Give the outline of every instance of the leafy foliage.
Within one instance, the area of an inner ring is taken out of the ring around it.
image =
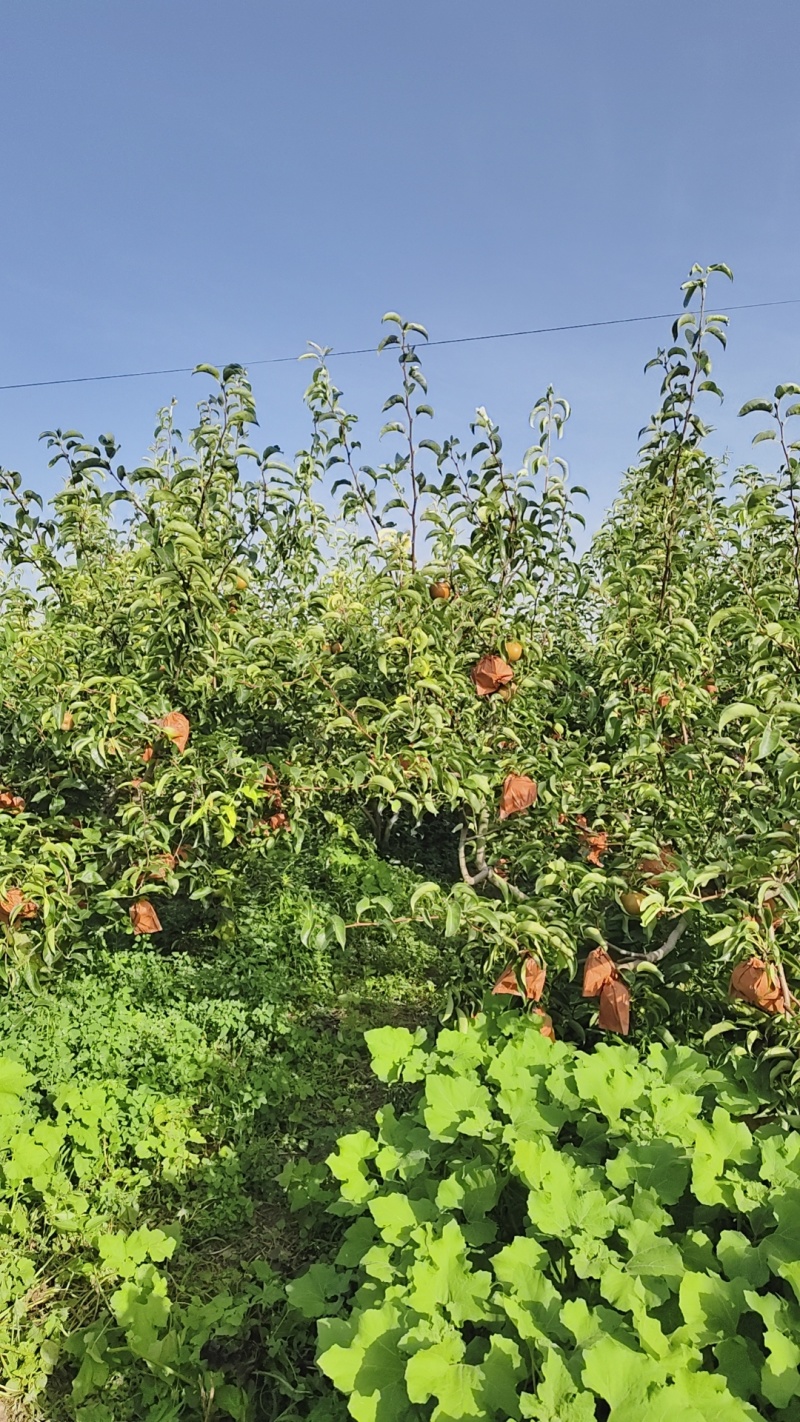
[[[363,1041],[363,1027],[394,1017],[428,1020],[452,962],[408,929],[395,942],[376,932],[359,944],[366,957],[338,949],[296,948],[296,916],[309,886],[277,875],[270,860],[256,879],[259,905],[240,909],[237,945],[207,954],[155,955],[143,949],[94,956],[91,974],[66,972],[55,991],[21,992],[0,1012],[0,1056],[4,1064],[0,1110],[0,1352],[5,1388],[0,1397],[23,1417],[136,1420],[152,1409],[163,1418],[280,1416],[290,1405],[305,1415],[327,1388],[314,1366],[313,1325],[288,1305],[283,1282],[336,1244],[337,1225],[313,1203],[331,1198],[315,1162],[329,1151],[339,1130],[370,1120],[377,1098]],[[336,864],[325,888],[357,894],[361,885],[351,866]]]
[[[679,1041],[717,1054],[689,1091],[706,1126],[709,1087],[761,1063],[782,1128],[797,1126],[800,705],[800,387],[785,384],[741,411],[764,417],[755,441],[775,447],[778,469],[725,472],[705,450],[707,404],[721,397],[709,351],[725,345],[727,320],[709,306],[711,285],[731,274],[721,264],[689,273],[685,310],[652,364],[662,375],[660,402],[618,499],[585,554],[577,554],[582,495],[560,451],[571,407],[551,389],[533,406],[531,448],[510,462],[491,414],[477,410],[468,440],[437,436],[424,367],[425,329],[389,312],[381,350],[398,361],[398,385],[385,403],[384,460],[369,463],[321,348],[310,350],[310,440],[292,463],[259,444],[252,390],[240,366],[197,368],[210,390],[186,439],[164,409],[146,462],[126,467],[113,438],[52,430],[47,445],[65,483],[48,508],[17,472],[0,470],[0,828],[0,1051],[9,1083],[0,1161],[0,1243],[6,1267],[0,1337],[7,1396],[54,1419],[336,1416],[342,1405],[313,1364],[310,1326],[320,1313],[345,1321],[350,1275],[385,1224],[368,1212],[395,1143],[368,1143],[376,1087],[366,1079],[361,1030],[391,1023],[377,1050],[389,1075],[395,1040],[407,1051],[396,1111],[426,1058],[423,1027],[432,1014],[465,1029],[490,986],[523,1002],[522,1034],[543,1054],[553,1033],[571,1045],[541,1059],[568,1076],[600,1041],[629,1032],[648,1066],[624,1068],[650,1086]],[[455,1161],[466,1137],[490,1156],[474,1167],[480,1209],[462,1246],[427,1215],[416,1289],[442,1270],[490,1342],[440,1340],[466,1409],[490,1390],[508,1411],[518,1368],[545,1368],[496,1295],[503,1281],[480,1257],[482,1221],[521,1197],[523,1179],[501,1139],[487,1056],[460,1075],[448,1067],[430,1077],[424,1129]],[[677,1351],[662,1386],[691,1411],[710,1410],[684,1376],[734,1377],[714,1341],[692,1354],[680,1288],[656,1302],[649,1281],[625,1316],[654,1318]],[[603,1392],[583,1377],[581,1331],[555,1335],[541,1407],[580,1418]],[[695,1224],[686,1224],[687,1195],[660,1204],[679,1231],[750,1230],[761,1251],[772,1207],[705,1200],[694,1181]],[[399,1408],[443,1408],[421,1341],[411,1394],[381,1325],[374,1342]],[[605,1146],[564,1117],[554,1171],[598,1170]],[[336,1264],[342,1215],[320,1213],[331,1192],[318,1162],[344,1128],[353,1137],[335,1157],[345,1211],[361,1211]],[[768,1358],[795,1347],[791,1298],[784,1287],[778,1316],[743,1335]],[[555,1289],[580,1276],[568,1254],[542,1268]],[[633,1211],[636,1185],[609,1179],[596,1190]],[[772,1188],[759,1143],[742,1179]],[[631,1346],[667,1367],[649,1332]],[[462,1177],[436,1209],[458,1215]],[[469,1055],[484,1028],[452,1034]],[[657,1146],[651,1107],[635,1127]],[[689,1273],[706,1258],[676,1243]],[[583,1112],[580,1093],[546,1109]],[[612,1101],[589,1112],[612,1124]],[[626,1268],[633,1244],[612,1242]]]
[[[526,1418],[654,1422],[679,1410],[690,1419],[791,1418],[800,1412],[800,1276],[797,1245],[800,1225],[800,1134],[752,1121],[762,1102],[752,1071],[722,1072],[690,1048],[653,1045],[643,1059],[631,1046],[599,1045],[591,1054],[545,1040],[522,1016],[477,1017],[465,1032],[442,1030],[431,1049],[420,1032],[387,1027],[367,1034],[376,1070],[383,1080],[416,1083],[414,1102],[399,1116],[390,1104],[378,1111],[378,1132],[344,1135],[327,1163],[340,1184],[340,1211],[351,1219],[334,1269],[314,1266],[289,1290],[294,1306],[319,1318],[319,1365],[346,1398],[355,1419]]]
[[[566,989],[588,947],[612,954],[639,1033],[724,1031],[733,1048],[767,1050],[792,1089],[797,1037],[789,982],[796,976],[798,711],[798,518],[794,386],[745,407],[772,416],[784,464],[775,476],[743,470],[725,500],[697,403],[717,395],[708,346],[725,342],[725,318],[708,310],[708,285],[727,268],[692,269],[670,347],[652,362],[663,370],[662,399],[636,466],[586,558],[575,558],[576,488],[557,449],[571,410],[549,390],[533,409],[534,442],[516,471],[505,462],[499,431],[485,410],[477,411],[472,449],[419,434],[432,417],[419,349],[425,331],[391,313],[382,347],[398,354],[401,380],[383,436],[398,447],[379,467],[361,464],[358,430],[318,351],[307,395],[313,438],[292,466],[250,444],[256,416],[244,371],[199,369],[218,384],[185,444],[165,409],[148,464],[126,470],[110,435],[89,446],[73,431],[49,435],[54,461],[68,472],[49,518],[15,473],[1,476],[10,518],[1,528],[8,578],[3,590],[0,726],[2,753],[0,909],[11,985],[145,933],[183,947],[236,934],[233,887],[244,858],[291,857],[326,840],[405,860],[422,872],[402,905],[375,885],[348,913],[306,903],[301,937],[341,943],[364,924],[418,921],[458,943],[465,971],[452,982],[451,1011],[468,1010],[493,974],[527,953],[547,965],[567,1034],[591,1041],[598,1022]],[[763,964],[778,1011],[767,1017],[722,1007],[731,968],[752,958]],[[509,813],[509,785],[527,789]],[[436,873],[423,868],[435,841]],[[339,524],[326,511],[339,493]]]

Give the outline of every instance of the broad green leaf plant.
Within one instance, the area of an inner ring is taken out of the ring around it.
[[[443,1029],[433,1045],[407,1028],[381,1028],[368,1035],[375,1072],[386,1083],[405,1083],[413,1098],[404,1112],[386,1104],[377,1114],[377,1131],[343,1136],[328,1163],[340,1189],[336,1211],[350,1221],[334,1267],[315,1265],[288,1289],[292,1305],[319,1321],[319,1366],[346,1400],[356,1422],[530,1418],[540,1422],[656,1422],[679,1414],[691,1422],[788,1419],[800,1417],[800,1135],[757,1120],[762,1103],[752,1070],[720,1071],[689,1047],[654,1044],[643,1057],[630,1046],[603,1044],[590,1054],[544,1038],[524,1017],[495,1008],[462,1031]]]

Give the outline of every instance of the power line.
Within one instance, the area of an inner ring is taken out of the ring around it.
[[[592,329],[674,319],[679,313],[671,312],[584,322],[466,336],[427,340],[425,348],[448,346]],[[191,374],[196,367],[175,367],[12,383],[0,385],[0,392],[28,389],[134,379],[175,374]],[[715,308],[722,314],[740,311],[769,308],[800,304],[800,297],[780,300],[749,303]],[[245,368],[256,366],[295,362],[300,358],[296,355],[264,358],[241,362]],[[339,358],[377,353],[375,346],[329,351],[327,356]]]

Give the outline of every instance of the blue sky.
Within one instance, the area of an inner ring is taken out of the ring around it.
[[[654,2],[499,0],[338,0],[225,0],[116,0],[13,0],[4,7],[0,69],[3,121],[3,218],[0,224],[0,383],[300,353],[309,339],[344,348],[377,342],[381,313],[396,308],[443,337],[670,311],[690,263],[725,260],[734,268],[736,284],[719,283],[719,301],[741,303],[800,297],[800,117],[796,97],[800,12],[795,0]],[[432,350],[427,361],[438,434],[466,431],[475,406],[483,403],[503,426],[509,460],[515,463],[528,443],[527,412],[549,381],[572,402],[574,413],[565,447],[574,478],[591,489],[593,525],[611,499],[658,392],[642,365],[667,333],[665,325],[634,325]],[[131,464],[146,453],[157,407],[176,395],[186,424],[200,392],[197,377],[167,377],[0,393],[0,460],[44,492],[54,487],[37,434],[52,425],[116,433]],[[733,316],[730,348],[715,370],[726,393],[714,446],[739,461],[749,457],[749,436],[735,415],[742,400],[800,375],[800,305]],[[264,440],[294,451],[305,436],[302,392],[309,367],[291,364],[252,368]],[[374,458],[381,400],[394,386],[387,355],[334,362],[348,405],[363,415],[366,451]]]

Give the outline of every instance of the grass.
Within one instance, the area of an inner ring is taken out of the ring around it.
[[[179,1248],[165,1267],[174,1316],[195,1331],[198,1375],[222,1378],[221,1386],[249,1393],[252,1418],[300,1417],[339,1407],[313,1369],[313,1327],[287,1306],[282,1286],[309,1263],[332,1251],[342,1222],[324,1212],[330,1195],[321,1163],[339,1135],[371,1124],[385,1092],[370,1072],[363,1032],[382,1023],[434,1025],[446,984],[459,974],[452,949],[416,925],[393,930],[357,929],[348,934],[345,946],[301,942],[298,926],[311,889],[284,867],[250,882],[222,943],[200,938],[179,953],[157,942],[97,953],[48,988],[7,997],[0,1009],[0,1053],[21,1062],[33,1075],[46,1114],[55,1093],[67,1083],[84,1091],[101,1082],[123,1103],[118,1134],[103,1145],[109,1158],[103,1180],[85,1187],[106,1228],[128,1231],[144,1225],[181,1235]],[[31,1361],[49,1327],[54,1338],[95,1326],[107,1315],[110,1290],[84,1233],[63,1235],[38,1208],[32,1192],[28,1242],[8,1235],[5,1250],[35,1258],[37,1283],[0,1305],[0,1367],[18,1416],[102,1422],[141,1416],[153,1369],[137,1358],[124,1357],[103,1386],[78,1405],[71,1394],[77,1363],[63,1346],[47,1377]],[[316,877],[314,899],[339,906],[363,892],[346,855]],[[206,1383],[166,1389],[163,1420],[194,1417]],[[412,869],[377,862],[367,868],[404,894],[415,878]],[[141,1157],[142,1119],[160,1109],[159,1154]],[[177,1139],[197,1135],[187,1165],[170,1165],[170,1131]],[[238,1415],[221,1407],[212,1401],[207,1417]]]

